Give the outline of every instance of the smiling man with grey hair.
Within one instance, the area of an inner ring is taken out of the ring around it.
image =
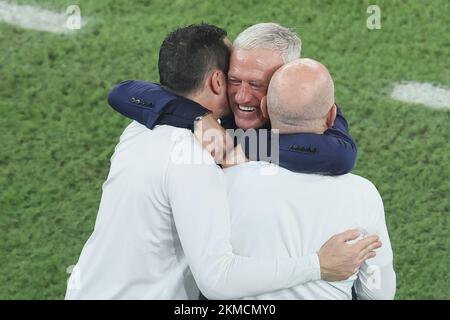
[[[395,296],[396,278],[393,268],[393,255],[386,226],[382,199],[374,185],[367,179],[351,174],[334,177],[311,174],[295,173],[282,168],[274,175],[261,175],[262,168],[267,165],[262,162],[249,162],[225,170],[229,202],[232,215],[231,240],[235,252],[245,256],[256,258],[293,258],[316,252],[320,247],[321,243],[332,235],[351,228],[357,228],[364,234],[377,234],[383,244],[373,259],[366,260],[355,274],[343,281],[329,282],[322,280],[313,281],[288,289],[275,291],[258,296],[248,297],[254,299],[352,299],[352,285],[359,299],[391,299]],[[267,100],[263,99],[262,112],[270,117],[273,129],[278,129],[280,133],[289,134],[301,132],[323,134],[327,128],[332,126],[336,116],[336,107],[334,101],[334,85],[328,70],[319,62],[309,59],[297,59],[283,66],[273,75],[269,87]]]
[[[287,28],[275,23],[258,23],[242,31],[234,41],[232,54],[230,58],[230,68],[228,74],[228,96],[231,110],[233,111],[235,124],[241,129],[260,128],[268,125],[268,118],[264,117],[260,105],[261,100],[266,94],[270,79],[273,73],[284,64],[296,59],[300,58],[301,50],[301,42],[298,36],[294,32]]]
[[[269,49],[280,53],[284,63],[287,63],[296,59],[300,58],[301,52],[301,40],[293,31],[276,23],[270,22],[272,23],[259,23],[249,27],[240,33],[233,43],[234,48],[247,50],[258,49]]]

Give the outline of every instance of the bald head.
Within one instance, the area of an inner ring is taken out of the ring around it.
[[[325,66],[315,60],[309,59],[297,59],[283,66],[274,73],[269,85],[267,97],[267,107],[269,116],[271,120],[272,128],[279,129],[281,133],[309,132],[316,133],[323,133],[330,125],[330,120],[332,117],[331,124],[334,120],[334,116],[329,114],[335,112],[334,101],[334,86],[332,78]]]

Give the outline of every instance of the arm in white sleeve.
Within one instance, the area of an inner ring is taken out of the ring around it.
[[[263,293],[290,287],[311,281],[320,279],[320,267],[317,254],[310,255],[297,258],[288,258],[268,260],[243,257],[233,254],[230,242],[230,222],[229,207],[227,201],[224,174],[215,164],[209,153],[202,149],[196,140],[190,134],[191,152],[201,155],[204,159],[202,164],[177,164],[170,160],[167,169],[165,183],[177,230],[186,258],[199,288],[206,297],[212,299],[228,299],[259,295]]]
[[[373,228],[370,233],[378,235],[382,243],[382,247],[376,250],[376,257],[365,261],[358,272],[358,278],[355,284],[355,289],[358,299],[365,300],[390,300],[394,299],[396,288],[396,275],[393,266],[393,253],[386,225],[383,204],[382,200],[376,188],[375,191],[368,202],[367,202],[373,210],[376,218],[373,224]]]

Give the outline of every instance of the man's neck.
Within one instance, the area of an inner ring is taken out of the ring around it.
[[[279,130],[279,134],[288,134],[303,133],[322,134],[324,133],[326,129],[322,128],[309,128],[289,126],[279,126],[281,127],[277,128],[272,127],[272,129],[277,129]]]
[[[207,106],[210,104],[208,100],[203,93],[195,93],[193,94],[188,94],[184,96],[185,98],[193,101],[212,112],[213,116],[216,120],[218,119],[214,114],[214,112]]]
[[[317,121],[318,120],[307,120],[305,121],[296,121],[296,124],[292,123],[274,121],[273,124],[272,129],[278,129],[280,134],[289,134],[302,133],[323,134],[328,128],[325,122],[321,120]]]

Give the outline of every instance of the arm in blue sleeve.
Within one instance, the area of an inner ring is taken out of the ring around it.
[[[338,107],[337,110],[337,116],[333,127],[327,130],[322,134],[303,133],[295,134],[282,134],[279,141],[280,147],[279,162],[280,166],[295,172],[310,173],[315,173],[327,175],[339,175],[347,173],[351,171],[356,163],[357,155],[357,146],[355,142],[348,132],[348,124],[341,111]]]
[[[351,171],[355,164],[357,155],[357,148],[356,144],[349,134],[347,121],[343,116],[339,107],[334,126],[321,135],[315,134],[294,134],[280,135],[280,166],[295,172],[314,173],[333,175],[345,174]],[[126,117],[135,120],[152,130],[157,125],[167,125],[194,130],[194,119],[198,116],[205,114],[208,110],[200,105],[188,99],[172,94],[165,90],[159,85],[143,81],[131,80],[126,80],[115,86],[111,91],[108,97],[108,101],[112,108]],[[228,125],[224,120],[223,125],[227,128],[235,128],[232,115]]]
[[[159,85],[143,81],[133,80],[127,80],[120,83],[113,88],[109,94],[108,98],[108,102],[112,108],[126,117],[135,120],[152,130],[156,125],[161,125],[165,124],[177,127],[190,129],[192,132],[194,125],[194,119],[199,116],[205,114],[208,110],[195,102],[179,96],[172,94],[165,90]]]

